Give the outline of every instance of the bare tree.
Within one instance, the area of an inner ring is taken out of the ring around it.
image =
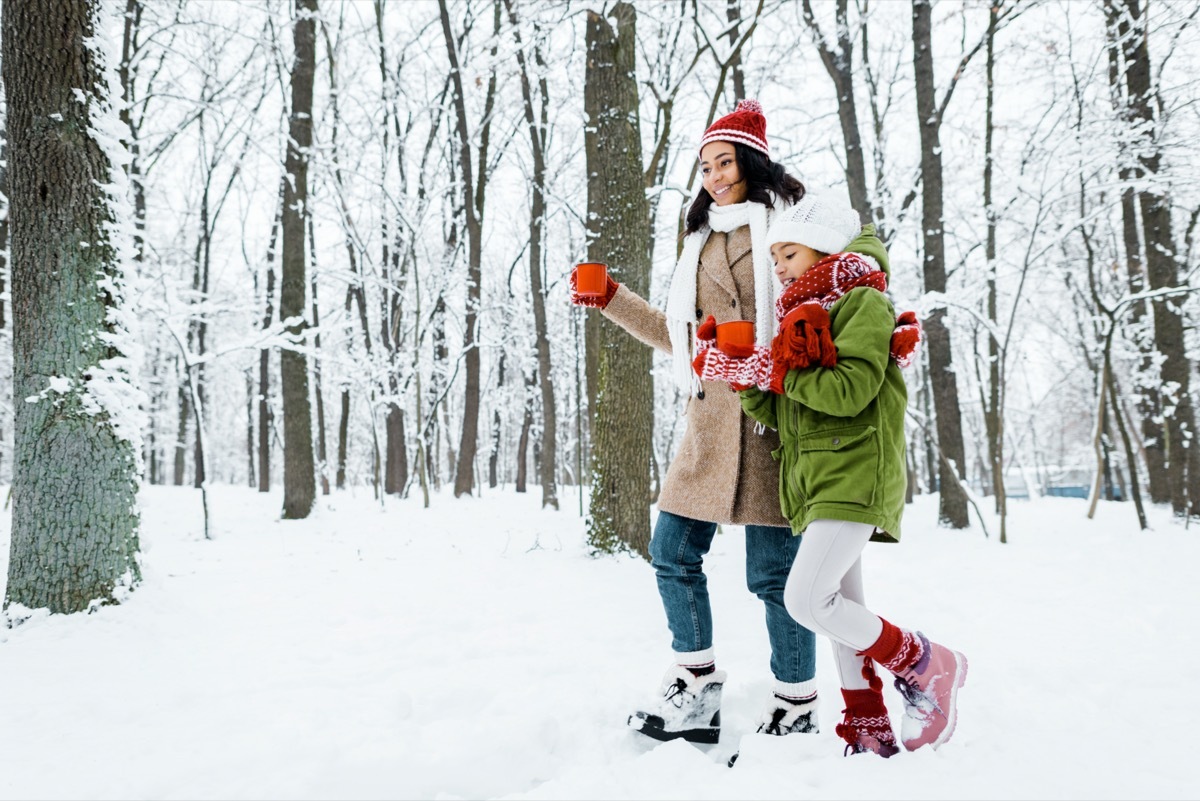
[[[308,153],[312,144],[312,106],[315,63],[315,21],[317,13],[317,0],[297,0],[294,34],[295,59],[291,74],[291,97],[282,226],[282,246],[280,300],[280,316],[294,345],[281,351],[281,388],[284,424],[284,485],[283,518],[300,519],[308,516],[315,500],[315,476],[307,357],[301,349],[305,330],[306,258],[305,209],[308,199]]]
[[[453,97],[458,141],[460,177],[462,181],[463,207],[468,244],[467,294],[463,347],[466,384],[462,428],[455,478],[454,497],[471,493],[475,483],[474,464],[478,447],[478,424],[480,409],[481,369],[477,328],[481,293],[484,201],[487,186],[490,127],[497,94],[497,71],[490,71],[482,119],[474,139],[467,117],[465,92],[460,55],[452,30],[446,0],[439,0],[440,17],[449,60],[454,89]],[[501,0],[493,0],[494,15],[492,56],[496,53],[501,16]],[[472,141],[478,141],[478,164],[472,164]]]
[[[555,472],[557,465],[557,415],[545,305],[543,244],[545,235],[547,175],[546,161],[550,98],[546,77],[547,66],[542,54],[542,45],[536,38],[530,44],[533,62],[537,68],[538,107],[535,111],[533,85],[521,38],[519,23],[511,0],[504,0],[517,44],[516,53],[520,72],[525,119],[529,132],[532,160],[529,248],[529,269],[530,291],[534,317],[534,333],[542,406],[542,422],[540,478],[543,493],[541,506],[559,508]]]
[[[1115,19],[1126,90],[1125,120],[1131,129],[1132,179],[1138,184],[1137,199],[1141,216],[1146,274],[1150,290],[1168,289],[1178,285],[1178,263],[1172,230],[1171,203],[1159,174],[1163,166],[1161,100],[1153,80],[1145,15],[1139,0],[1105,0],[1108,19]],[[1200,514],[1200,448],[1191,442],[1196,434],[1194,408],[1190,391],[1191,365],[1186,350],[1180,300],[1162,295],[1151,304],[1155,347],[1162,357],[1158,378],[1173,412],[1164,416],[1164,430],[1171,505],[1177,516]]]

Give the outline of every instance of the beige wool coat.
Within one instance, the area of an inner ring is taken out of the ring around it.
[[[779,469],[771,454],[780,444],[776,430],[755,431],[756,423],[743,412],[738,394],[723,382],[702,382],[702,396],[690,397],[685,412],[686,428],[677,453],[667,471],[658,502],[659,509],[688,518],[726,524],[788,526],[779,506]],[[697,272],[697,324],[712,313],[717,323],[755,319],[754,274],[749,226],[742,226],[729,233],[711,232],[701,252]],[[671,352],[665,314],[622,285],[602,312],[640,341],[665,352]]]

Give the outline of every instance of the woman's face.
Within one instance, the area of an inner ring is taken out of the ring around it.
[[[703,186],[717,205],[722,206],[743,202],[747,199],[748,190],[736,159],[734,146],[731,142],[715,141],[703,146],[700,155],[700,164]]]

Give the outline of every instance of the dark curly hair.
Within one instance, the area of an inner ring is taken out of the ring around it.
[[[773,208],[771,192],[793,204],[801,199],[806,192],[802,182],[788,173],[783,166],[773,161],[765,154],[741,143],[733,142],[736,160],[743,180],[747,185],[747,200],[757,202]],[[687,211],[685,234],[693,233],[708,223],[708,209],[714,201],[707,191],[700,191]]]

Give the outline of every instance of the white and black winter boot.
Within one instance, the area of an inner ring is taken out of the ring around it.
[[[636,711],[627,719],[630,727],[654,739],[664,741],[681,738],[690,742],[714,744],[718,742],[720,734],[720,709],[722,690],[727,674],[719,669],[699,677],[681,665],[673,664],[664,677],[660,697],[649,709]]]
[[[801,733],[819,733],[817,714],[817,700],[815,695],[805,698],[796,698],[786,697],[776,693],[772,693],[757,730],[758,733],[780,736]]]

